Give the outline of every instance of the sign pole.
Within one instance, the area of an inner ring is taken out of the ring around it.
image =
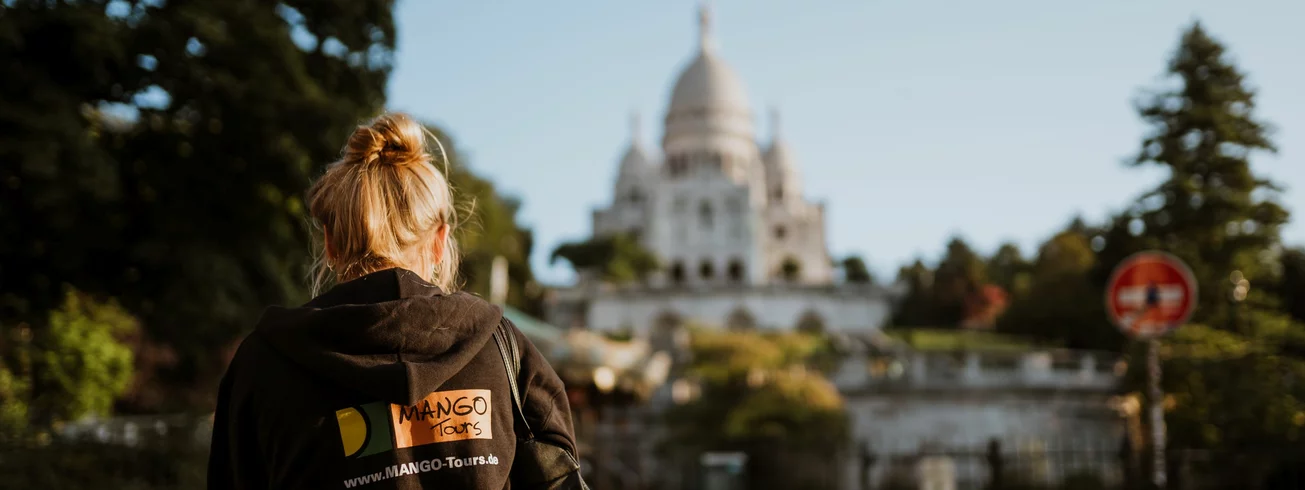
[[[1108,316],[1127,336],[1146,342],[1147,393],[1153,455],[1151,482],[1157,490],[1163,490],[1167,487],[1166,454],[1166,427],[1164,417],[1164,395],[1161,384],[1162,373],[1159,338],[1184,324],[1195,309],[1198,296],[1198,284],[1190,269],[1181,259],[1159,251],[1146,251],[1131,255],[1114,268],[1106,290],[1106,303]]]
[[[1158,339],[1153,338],[1148,341],[1147,357],[1150,406],[1149,405],[1152,430],[1151,438],[1153,453],[1153,483],[1157,489],[1162,490],[1166,487],[1167,477],[1165,456],[1166,446],[1166,428],[1163,411],[1164,396],[1161,384],[1162,373],[1159,352],[1160,343]]]

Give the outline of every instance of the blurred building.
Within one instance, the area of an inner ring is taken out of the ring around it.
[[[881,488],[902,485],[918,488],[990,488],[1004,476],[1008,485],[1022,484],[1037,488],[1058,488],[1070,480],[1099,482],[1109,488],[1121,483],[1126,469],[1124,447],[1129,435],[1128,416],[1120,390],[1124,368],[1116,353],[1031,349],[991,350],[974,348],[927,350],[882,344],[845,358],[832,379],[847,401],[855,450],[848,456],[842,489]]]
[[[623,330],[635,336],[665,340],[683,323],[750,328],[856,330],[877,330],[891,313],[887,291],[870,285],[840,284],[826,244],[825,206],[804,198],[798,162],[779,129],[778,117],[773,115],[769,142],[759,142],[754,126],[754,114],[743,84],[712,43],[710,14],[704,7],[700,14],[700,41],[698,50],[673,84],[660,143],[656,148],[643,142],[635,119],[629,146],[622,158],[611,204],[593,212],[593,235],[628,234],[658,256],[663,267],[642,285],[613,288],[583,275],[575,287],[553,292],[547,317],[554,324],[605,330]]]

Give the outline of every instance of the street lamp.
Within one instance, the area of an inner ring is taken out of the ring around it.
[[[1246,279],[1241,271],[1237,270],[1230,275],[1230,281],[1234,286],[1232,293],[1233,301],[1239,303],[1245,300],[1250,288],[1250,283],[1248,279]]]
[[[1238,315],[1241,305],[1248,295],[1250,287],[1249,281],[1240,270],[1234,270],[1230,275],[1229,279],[1233,286],[1231,293],[1232,308],[1230,312],[1229,318],[1232,324],[1230,330],[1235,331],[1239,330],[1239,320]]]

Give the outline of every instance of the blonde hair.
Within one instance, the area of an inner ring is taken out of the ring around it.
[[[397,267],[413,271],[446,291],[454,291],[460,259],[454,234],[458,218],[447,177],[448,159],[442,144],[432,135],[444,161],[444,174],[435,168],[426,149],[428,131],[406,114],[388,112],[355,129],[344,148],[341,159],[329,165],[326,171],[309,189],[307,199],[309,213],[322,232],[313,274],[313,295],[319,294],[332,279],[344,282],[381,270]],[[430,248],[440,226],[447,226],[441,258],[437,263]]]

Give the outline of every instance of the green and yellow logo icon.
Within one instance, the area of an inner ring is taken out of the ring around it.
[[[390,407],[388,403],[375,402],[343,409],[336,411],[345,457],[361,457],[393,450],[394,446],[391,432]]]
[[[336,411],[345,457],[362,457],[402,448],[472,439],[492,439],[491,391],[484,389],[467,389],[431,393],[414,405],[406,406],[375,402]]]

